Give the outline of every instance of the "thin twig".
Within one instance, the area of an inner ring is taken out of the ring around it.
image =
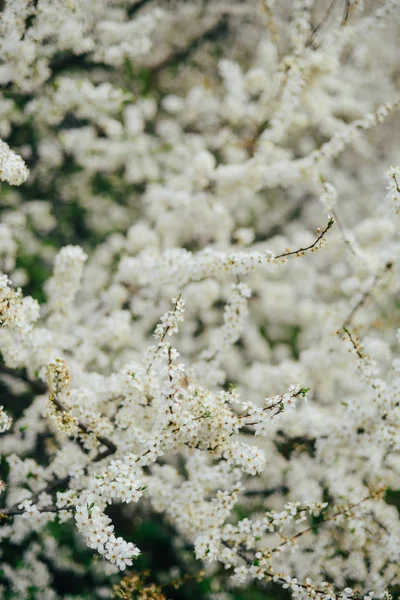
[[[335,6],[337,2],[337,0],[332,0],[332,1],[324,15],[317,25],[314,27],[306,44],[306,46],[309,46],[313,42],[315,35],[318,31],[325,23],[328,19]]]
[[[356,353],[360,360],[364,360],[365,357],[361,351],[361,345],[355,341],[350,330],[345,326],[342,327],[344,331],[348,337]]]
[[[295,251],[287,251],[281,254],[274,257],[276,259],[284,258],[288,256],[295,255],[302,255],[307,251],[312,250],[317,247],[318,243],[322,240],[324,236],[331,228],[335,222],[331,217],[328,223],[324,230],[320,232],[316,240],[310,245],[306,247],[299,249]]]
[[[345,27],[355,8],[359,2],[359,0],[353,0],[355,1],[349,0],[345,0],[345,6],[343,15],[341,23],[341,27]]]
[[[400,187],[396,177],[396,174],[394,173],[393,172],[392,177],[395,183],[396,187],[398,193],[400,193]]]
[[[357,311],[363,306],[367,299],[371,297],[373,291],[377,283],[381,278],[384,274],[391,270],[393,266],[393,262],[388,262],[381,271],[378,271],[369,285],[360,298],[354,306],[345,320],[343,325],[343,329],[350,325]]]

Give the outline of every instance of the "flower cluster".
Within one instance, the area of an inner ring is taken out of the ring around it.
[[[4,407],[0,405],[0,433],[2,433],[10,429],[12,422],[12,418],[4,411]]]
[[[12,151],[5,141],[0,140],[0,179],[10,184],[11,185],[18,186],[25,182],[28,176],[29,172],[21,156]]]
[[[125,570],[126,567],[132,565],[132,560],[138,556],[139,552],[136,546],[132,542],[127,542],[120,537],[115,537],[112,525],[110,525],[111,521],[97,506],[91,504],[86,506],[81,505],[76,507],[76,512],[75,519],[77,527],[84,537],[88,546],[96,550],[109,561],[114,564],[121,570]]]

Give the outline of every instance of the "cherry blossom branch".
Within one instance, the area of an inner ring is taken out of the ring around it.
[[[293,579],[285,573],[280,573],[276,574],[272,569],[272,565],[266,565],[265,561],[269,559],[274,552],[280,552],[282,547],[288,543],[292,543],[300,537],[314,530],[325,523],[333,520],[343,515],[348,514],[354,509],[370,499],[374,499],[382,497],[385,487],[375,491],[371,491],[370,494],[358,502],[340,507],[335,513],[325,518],[320,522],[312,525],[292,536],[284,540],[278,545],[271,549],[267,549],[263,552],[257,551],[255,557],[249,557],[242,545],[236,546],[228,541],[222,540],[222,544],[231,549],[235,549],[238,556],[244,560],[250,566],[259,568],[259,573],[267,580],[272,580],[282,584],[286,588],[293,588],[294,592],[298,587],[313,592],[313,598],[316,593],[325,595],[323,597],[342,598],[342,594],[336,594],[330,589],[321,590],[315,587],[308,580],[304,583],[299,583],[297,579]],[[358,600],[360,597],[357,591],[345,597],[354,600]],[[326,596],[329,592],[330,596]]]
[[[160,337],[160,339],[159,343],[149,364],[146,370],[146,374],[150,373],[151,368],[158,353],[161,349],[163,346],[164,340],[171,328],[171,324],[168,324],[164,329]],[[172,315],[176,315],[175,314],[178,308],[182,296],[181,292],[176,299],[174,307],[172,310]]]
[[[262,412],[265,413],[276,408],[277,409],[271,416],[271,421],[279,414],[284,411],[284,403],[286,402],[290,404],[290,401],[295,399],[301,396],[305,397],[307,392],[309,391],[309,388],[300,388],[297,392],[293,393],[287,398],[287,394],[282,394],[276,402],[267,406],[263,407]],[[256,420],[255,422],[245,423],[242,427],[239,423],[239,429],[240,433],[250,434],[254,434],[254,430],[250,429],[260,423]],[[253,417],[253,413],[248,413],[244,415],[237,415],[240,420]]]
[[[107,447],[107,449],[97,455],[93,460],[93,462],[97,462],[113,454],[117,451],[117,447],[112,441],[107,438],[98,435],[91,431],[90,428],[78,420],[77,425],[80,430],[84,433],[90,435],[94,435],[99,443]],[[64,406],[53,392],[52,401],[60,411],[67,413],[68,412]]]
[[[272,553],[278,551],[283,546],[294,541],[309,532],[314,530],[325,523],[333,520],[340,516],[345,514],[369,500],[381,497],[382,493],[387,488],[383,488],[371,493],[367,496],[361,500],[356,503],[346,505],[330,516],[325,518],[320,522],[312,525],[290,537],[281,542],[280,544],[273,548],[269,550]]]
[[[34,504],[38,499],[42,493],[49,493],[58,487],[67,485],[70,480],[70,476],[63,478],[55,478],[40,490],[32,494],[28,499]],[[106,450],[98,453],[92,460],[93,463],[98,462],[117,452],[117,447],[112,441],[105,437],[94,434],[99,443],[106,446]],[[20,502],[7,509],[0,509],[0,514],[7,515],[19,515],[27,511],[19,508]],[[64,406],[52,388],[49,381],[49,387],[51,398],[51,400],[60,411],[67,412]],[[78,426],[84,433],[93,435],[93,432],[84,424],[78,421]],[[55,507],[51,510],[39,509],[40,512],[58,512]],[[64,506],[63,510],[68,510]],[[87,471],[88,464],[85,469]],[[70,509],[74,508],[72,505]]]
[[[279,583],[285,588],[295,587],[304,589],[312,593],[314,598],[316,594],[320,594],[324,597],[332,598],[332,595],[328,596],[328,588],[323,590],[315,587],[310,582],[302,583],[298,582],[297,579],[293,579],[284,573],[280,573],[276,574],[270,566],[270,570],[263,569],[263,574],[266,581],[271,581]],[[237,548],[237,555],[250,566],[256,566],[257,560],[247,556],[244,550]],[[361,600],[360,596],[354,594],[345,597],[349,600]],[[232,547],[228,542],[222,541],[223,545],[231,549]],[[339,594],[334,594],[333,598],[339,600],[343,597]]]
[[[263,408],[263,412],[268,412],[268,411],[278,407],[278,409],[272,416],[272,418],[280,413],[283,409],[284,399],[284,394],[276,403],[270,405]],[[304,396],[306,392],[305,388],[301,388],[298,392],[294,393],[290,396],[290,399],[298,398],[302,394]],[[244,419],[248,418],[252,416],[252,414],[248,413],[247,414],[239,416],[239,419]],[[256,426],[257,422],[252,423],[246,423],[246,427]]]
[[[360,360],[364,360],[366,358],[365,357],[361,350],[362,347],[360,343],[355,339],[354,338],[351,331],[345,326],[344,325],[343,329],[350,341],[357,355]]]

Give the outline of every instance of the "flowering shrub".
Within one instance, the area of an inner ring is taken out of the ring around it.
[[[0,597],[7,599],[193,598],[213,600],[279,599],[364,600],[397,598],[400,584],[400,380],[399,259],[400,162],[399,143],[399,0],[281,0],[162,3],[149,0],[4,0],[0,4],[0,138],[0,373],[1,537]]]

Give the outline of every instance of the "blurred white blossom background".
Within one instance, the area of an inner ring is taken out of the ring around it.
[[[1,0],[0,5],[0,453],[0,598],[35,600],[119,598],[145,600],[286,600],[290,598],[324,600],[387,600],[400,597],[400,263],[399,259],[400,167],[400,0],[185,0]]]

